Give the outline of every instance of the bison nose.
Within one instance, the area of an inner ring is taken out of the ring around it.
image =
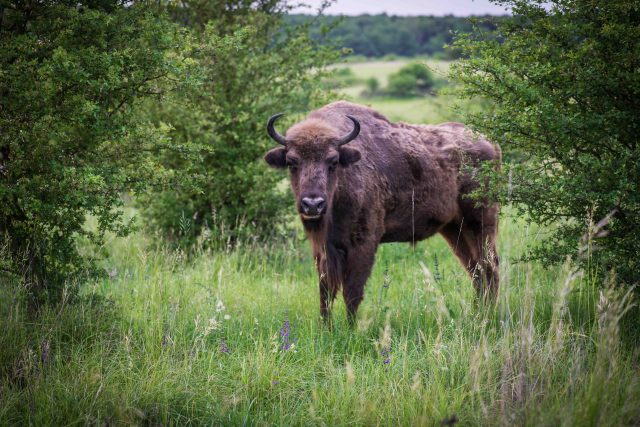
[[[325,199],[321,197],[316,197],[312,198],[308,197],[304,197],[301,202],[302,212],[307,215],[319,215],[323,213],[325,209],[326,205]]]

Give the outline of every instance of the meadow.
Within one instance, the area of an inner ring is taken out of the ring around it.
[[[348,328],[342,299],[335,301],[333,328],[324,327],[319,316],[317,278],[308,246],[299,228],[290,236],[267,245],[249,242],[213,252],[204,245],[193,254],[157,246],[142,230],[125,238],[113,238],[100,250],[107,255],[102,264],[109,278],[82,285],[76,299],[71,289],[61,305],[48,307],[34,320],[19,302],[20,294],[2,293],[0,315],[5,320],[0,340],[0,393],[0,425],[456,425],[632,425],[640,423],[640,376],[638,371],[637,326],[640,320],[632,294],[597,283],[589,273],[570,266],[548,266],[524,259],[544,234],[544,229],[527,222],[507,206],[502,211],[499,244],[501,259],[501,292],[495,307],[477,302],[470,280],[440,236],[415,245],[387,244],[380,247],[355,329]],[[447,110],[451,100],[439,97],[402,100],[360,97],[361,87],[344,90],[353,100],[372,105],[394,120],[434,123],[457,118]],[[383,78],[403,63],[348,64],[358,76]],[[202,236],[206,239],[224,240],[224,236]]]
[[[436,96],[409,98],[402,99],[385,96],[362,96],[366,88],[365,81],[370,78],[377,78],[382,88],[388,84],[388,76],[399,71],[405,65],[415,60],[404,59],[382,61],[384,60],[350,63],[335,66],[337,68],[349,68],[358,80],[355,84],[340,89],[344,97],[354,102],[371,106],[384,114],[392,121],[404,121],[414,123],[438,123],[446,121],[462,119],[451,110],[455,103],[455,99],[453,95],[445,93],[440,93]],[[437,79],[445,80],[450,62],[425,58],[416,60],[426,65]]]

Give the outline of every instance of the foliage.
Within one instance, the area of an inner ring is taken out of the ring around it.
[[[378,79],[374,77],[371,77],[366,80],[367,93],[370,95],[374,95],[378,92],[380,88],[380,84]]]
[[[375,15],[345,16],[341,17],[329,16],[314,17],[306,15],[291,15],[285,17],[286,22],[297,24],[313,21],[313,33],[315,37],[323,37],[322,25],[334,27],[329,33],[330,40],[352,50],[355,55],[391,59],[396,56],[411,57],[421,55],[438,56],[442,59],[451,59],[459,53],[451,50],[445,50],[445,45],[450,44],[455,33],[466,33],[472,30],[473,26],[468,18],[449,16],[440,17],[426,16],[403,17],[381,14]],[[494,21],[498,21],[503,18],[485,16],[475,18],[478,25],[487,31],[492,31],[495,26]]]
[[[359,83],[359,79],[355,75],[350,67],[343,67],[332,70],[334,71],[330,75],[323,79],[323,85],[330,89],[335,89],[342,88],[355,85]]]
[[[187,51],[185,34],[160,15],[152,13],[146,8],[116,0],[97,1],[3,2],[0,11],[0,245],[6,248],[1,274],[26,277],[34,296],[56,299],[62,291],[64,281],[76,278],[94,269],[90,259],[81,255],[76,246],[76,237],[83,236],[98,244],[106,231],[124,234],[130,229],[118,209],[122,204],[121,193],[128,191],[142,191],[150,184],[159,182],[171,176],[171,171],[161,169],[155,158],[156,153],[170,148],[162,128],[154,128],[133,114],[138,99],[161,95],[163,88],[175,86],[178,78],[185,82],[189,73],[189,62],[183,60],[181,53]],[[99,226],[93,233],[82,228],[88,213],[97,218]]]
[[[509,152],[515,151],[523,160],[504,170],[512,174],[512,182],[504,191],[534,220],[546,225],[560,223],[545,246],[540,247],[540,254],[550,261],[559,261],[574,253],[580,244],[581,262],[590,263],[601,273],[615,270],[618,280],[630,284],[638,282],[640,243],[636,233],[640,217],[640,149],[638,137],[640,126],[640,49],[640,9],[635,2],[581,1],[574,0],[545,2],[519,0],[503,2],[513,7],[516,18],[501,22],[498,27],[499,40],[489,38],[481,31],[458,38],[455,45],[471,58],[453,66],[453,75],[462,83],[461,94],[466,97],[483,96],[493,101],[495,108],[468,117],[470,123]],[[599,228],[596,242],[584,238],[586,228]]]
[[[222,0],[215,2],[181,2],[181,6],[173,10],[169,2],[168,10],[177,21],[188,25],[198,47],[194,56],[204,76],[203,83],[194,89],[177,93],[164,104],[149,104],[148,117],[159,124],[168,123],[173,129],[170,135],[176,145],[195,143],[209,149],[198,162],[182,162],[168,155],[163,161],[166,165],[181,168],[199,181],[196,189],[173,187],[141,199],[141,206],[145,207],[145,218],[166,236],[189,244],[204,231],[223,228],[235,230],[232,240],[247,234],[261,236],[274,231],[273,222],[290,206],[288,195],[278,184],[284,176],[268,169],[261,158],[274,143],[267,136],[264,126],[269,116],[282,111],[293,117],[299,111],[306,111],[327,99],[328,92],[322,90],[321,81],[326,72],[325,65],[338,57],[336,49],[319,47],[309,39],[307,27],[286,27],[281,24],[281,15],[287,5],[282,1],[238,2],[234,0]],[[221,37],[234,34],[235,43],[232,49],[218,49]]]
[[[433,86],[435,81],[433,75],[425,65],[420,63],[410,63],[401,68],[398,72],[389,76],[388,83],[386,90],[388,94],[398,97],[411,97],[426,94]]]
[[[272,246],[240,246],[230,252],[204,251],[185,263],[180,251],[150,250],[140,234],[110,241],[107,265],[112,275],[85,289],[82,304],[47,307],[35,321],[0,289],[0,318],[4,319],[0,342],[0,425],[58,425],[65,424],[126,425],[439,425],[455,417],[461,425],[635,425],[640,405],[640,374],[637,367],[638,309],[628,313],[628,320],[618,318],[629,306],[621,293],[599,291],[589,279],[537,263],[513,263],[534,244],[538,230],[506,214],[501,225],[501,268],[505,282],[495,311],[476,305],[472,284],[444,241],[436,238],[416,245],[386,244],[381,247],[355,330],[348,329],[343,302],[336,303],[334,328],[324,330],[318,315],[317,276],[306,242]]]

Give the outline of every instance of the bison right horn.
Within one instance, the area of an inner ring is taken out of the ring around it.
[[[358,120],[353,117],[349,115],[345,115],[353,122],[354,126],[353,130],[346,136],[337,141],[337,146],[341,146],[348,143],[354,139],[359,135],[360,129],[360,124]]]
[[[272,116],[268,121],[267,127],[267,131],[270,137],[281,145],[286,146],[286,139],[275,130],[274,125],[275,121],[286,113],[279,113]]]

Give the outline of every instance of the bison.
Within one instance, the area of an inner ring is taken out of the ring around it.
[[[494,299],[499,287],[498,260],[496,245],[499,205],[487,199],[479,200],[468,196],[485,181],[478,178],[480,162],[490,162],[498,169],[501,158],[500,148],[478,135],[473,135],[463,124],[450,122],[437,125],[417,125],[391,122],[373,109],[344,101],[329,104],[310,113],[306,119],[289,128],[284,137],[275,130],[274,123],[283,113],[275,115],[269,119],[267,126],[269,136],[283,146],[269,150],[265,156],[266,163],[275,168],[288,167],[298,212],[311,245],[319,276],[320,312],[325,321],[329,321],[331,305],[341,286],[349,321],[353,324],[357,310],[363,298],[365,285],[373,266],[378,245],[387,242],[416,242],[438,233],[443,236],[469,274],[480,297]]]

